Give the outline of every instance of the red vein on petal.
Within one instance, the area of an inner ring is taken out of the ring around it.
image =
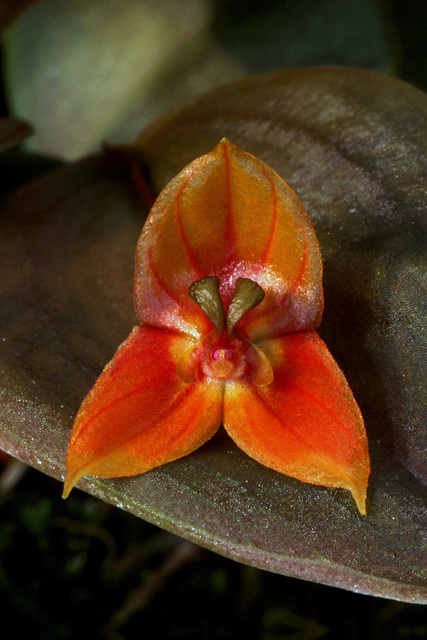
[[[190,417],[191,419],[187,420],[182,429],[175,433],[173,438],[169,438],[168,445],[169,448],[175,444],[182,436],[192,425],[192,418],[199,413],[199,406],[195,406]],[[151,451],[150,454],[151,459],[155,458],[159,452],[163,452],[163,442],[158,450]],[[135,440],[140,437],[140,433],[134,433],[128,440],[126,444],[129,445]],[[174,406],[167,411],[168,414],[178,409],[181,402],[174,402]],[[153,423],[154,426],[163,420],[165,416],[163,415]],[[109,457],[110,453],[108,452],[100,457],[98,461]],[[192,384],[192,388],[188,390],[186,396],[195,390]],[[177,400],[185,401],[186,397],[182,397],[183,393]],[[188,455],[191,451],[179,456],[172,460],[178,459],[184,455]],[[156,466],[160,466],[166,462],[156,463]],[[221,423],[220,419],[216,428],[218,429]],[[212,434],[204,441],[206,442],[213,434]],[[154,468],[150,464],[150,468]]]
[[[180,238],[185,249],[187,256],[188,262],[194,274],[194,279],[197,279],[201,274],[201,268],[192,249],[185,232],[182,220],[182,208],[181,204],[183,193],[186,187],[191,180],[195,172],[193,170],[187,177],[185,181],[184,181],[175,197],[175,217],[178,228]]]
[[[169,446],[176,442],[188,428],[192,421],[187,414],[187,419],[183,429],[176,433],[174,437],[169,440]],[[156,425],[164,419],[166,413],[169,414],[175,411],[179,408],[181,401],[179,402],[174,402],[172,407],[163,415],[159,418],[158,418],[154,424],[154,426]],[[183,401],[187,399],[187,396],[191,395],[195,390],[197,383],[192,384],[190,389],[186,390],[186,396],[181,400]],[[195,415],[200,414],[200,405],[198,405],[193,408],[192,417]],[[136,433],[128,440],[131,441],[139,437],[140,433]],[[221,423],[219,422],[218,429]]]
[[[273,201],[273,207],[271,228],[270,229],[268,242],[260,259],[261,263],[265,264],[269,262],[275,238],[277,230],[278,220],[278,206],[277,192],[274,183],[273,179],[269,176],[267,172],[263,172],[264,177],[267,179],[271,186],[272,197]]]
[[[300,286],[307,268],[308,260],[308,251],[307,240],[308,239],[304,238],[303,243],[303,255],[300,269],[298,275],[293,284],[291,288],[286,295],[284,302],[287,303],[292,296],[293,296]]]
[[[253,387],[253,391],[260,402],[264,406],[265,410],[273,416],[285,429],[292,433],[292,434],[296,439],[310,447],[310,446],[306,439],[297,432],[291,427],[284,424],[281,419],[281,416],[277,414],[271,406],[267,402],[267,400],[258,387],[251,385]]]
[[[147,252],[147,260],[150,274],[154,279],[159,288],[163,291],[164,294],[170,298],[173,302],[182,307],[183,306],[189,309],[190,307],[186,300],[180,297],[177,292],[172,291],[167,285],[161,277],[157,268],[155,264],[153,254],[153,250],[150,246]]]
[[[232,189],[231,188],[231,171],[230,164],[229,149],[226,144],[222,145],[223,151],[224,166],[225,172],[226,196],[225,208],[226,210],[226,216],[224,232],[224,237],[225,259],[229,259],[233,257],[235,244],[235,232],[233,214]]]
[[[306,445],[309,451],[322,454],[330,457],[330,454],[327,452],[323,452],[314,446],[310,443],[302,436],[294,431],[289,425],[287,426],[282,423],[281,419],[272,408],[272,407],[268,405],[265,398],[261,393],[259,389],[253,388],[256,396],[267,412],[271,414],[274,418],[298,440]],[[346,477],[349,481],[349,485],[354,487],[354,480],[352,476],[349,472],[344,472],[341,470],[342,477]],[[294,387],[299,389],[298,385],[294,385]],[[262,433],[262,427],[258,430]],[[363,448],[363,454],[365,454],[365,450]],[[286,451],[284,456],[286,458]],[[360,445],[359,441],[356,442]]]
[[[80,433],[82,433],[96,420],[108,410],[116,406],[125,400],[127,400],[135,396],[147,387],[146,381],[145,382],[135,387],[130,391],[116,398],[102,407],[86,421],[83,428]],[[185,400],[192,390],[194,386],[194,383],[187,386],[183,391],[176,395],[172,402],[168,406],[157,418],[150,426],[154,426],[164,419],[165,416],[176,408],[181,402]]]
[[[330,417],[335,423],[340,425],[344,431],[348,433],[349,440],[351,440],[353,444],[360,445],[359,440],[355,438],[352,431],[350,431],[346,424],[326,403],[321,400],[315,395],[309,392],[306,388],[291,382],[287,382],[286,385],[290,388],[297,392],[302,397],[307,399],[311,402]]]
[[[294,282],[292,286],[284,295],[280,303],[280,307],[283,314],[286,309],[286,307],[290,301],[293,295],[297,292],[300,285],[303,280],[304,274],[306,270],[308,261],[308,252],[307,241],[308,240],[304,239],[303,244],[303,254],[302,263],[297,277]],[[274,318],[277,314],[277,308],[275,307],[263,313],[263,320],[267,325],[270,318]]]
[[[347,433],[352,443],[357,445],[364,451],[359,440],[355,438],[352,432],[350,432],[345,423],[327,406],[316,396],[300,386],[300,385],[286,381],[286,387],[297,392],[301,396],[307,399],[331,417],[332,421],[340,425]],[[281,418],[267,402],[266,396],[262,395],[258,388],[254,388],[256,395],[267,411],[276,418],[283,427],[289,431],[298,439],[306,444],[310,449],[315,449],[301,434],[296,432],[292,427],[283,423]]]

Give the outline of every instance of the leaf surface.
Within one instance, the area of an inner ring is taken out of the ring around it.
[[[262,76],[222,88],[153,127],[139,140],[157,189],[193,159],[212,148],[222,136],[267,162],[287,181],[301,199],[315,227],[324,260],[325,310],[319,331],[347,377],[366,422],[372,469],[368,490],[367,516],[360,516],[350,496],[340,490],[311,486],[265,468],[240,451],[222,429],[211,441],[191,455],[137,477],[106,480],[83,479],[79,486],[137,515],[232,558],[264,569],[365,593],[414,602],[426,602],[426,449],[423,368],[426,362],[424,332],[426,166],[426,130],[427,100],[423,93],[395,79],[375,73],[335,68],[314,68]],[[1,447],[57,479],[64,476],[65,458],[72,422],[83,397],[136,322],[132,299],[134,251],[146,212],[125,176],[108,167],[101,157],[68,166],[11,194],[2,212],[0,232],[0,332]]]

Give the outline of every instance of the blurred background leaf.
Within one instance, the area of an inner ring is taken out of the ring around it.
[[[160,114],[218,84],[257,72],[309,64],[343,64],[393,72],[396,68],[396,55],[391,45],[394,30],[387,9],[373,0],[305,0],[300,2],[277,0],[245,2],[233,0],[146,0],[142,2],[131,0],[45,0],[28,11],[6,34],[4,52],[7,95],[14,114],[32,121],[36,131],[29,144],[31,149],[69,159],[74,159],[95,148],[105,137],[111,142],[129,141],[147,124]]]

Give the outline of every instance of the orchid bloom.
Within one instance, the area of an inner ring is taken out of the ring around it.
[[[152,209],[138,241],[135,278],[135,304],[140,323],[120,347],[87,396],[76,417],[68,451],[64,498],[82,476],[112,477],[137,475],[191,453],[211,438],[222,423],[234,442],[253,459],[272,469],[305,482],[350,490],[363,515],[370,464],[362,417],[345,378],[316,331],[323,310],[322,265],[318,243],[305,210],[290,187],[267,165],[223,139],[213,151],[193,161],[162,191]]]

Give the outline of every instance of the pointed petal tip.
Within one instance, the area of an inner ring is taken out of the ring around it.
[[[66,473],[62,495],[62,499],[67,499],[71,491],[79,480],[85,475],[85,471],[80,469],[77,471],[71,472],[69,471]]]
[[[230,150],[230,149],[235,148],[235,145],[232,144],[226,136],[222,137],[216,148],[219,149],[223,147],[225,147]]]
[[[367,486],[363,489],[357,486],[349,487],[349,489],[356,503],[358,509],[361,515],[363,516],[367,515],[366,508],[366,494]]]

